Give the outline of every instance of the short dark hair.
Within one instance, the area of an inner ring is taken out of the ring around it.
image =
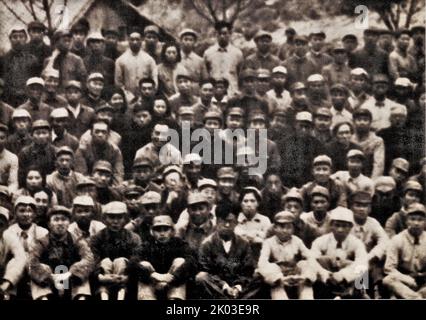
[[[142,84],[145,83],[149,83],[153,84],[154,88],[156,85],[155,81],[152,78],[148,77],[143,77],[145,78],[140,79],[138,84],[140,88]]]
[[[163,45],[160,57],[162,62],[164,63],[166,60],[166,50],[170,47],[175,47],[177,51],[176,63],[180,62],[181,60],[181,53],[180,46],[178,43],[174,42],[168,42]]]
[[[206,79],[204,79],[199,82],[200,89],[203,85],[208,84],[209,84],[209,83],[213,85],[214,87],[215,83],[214,79],[210,78]]]
[[[216,31],[218,31],[218,32],[224,28],[226,28],[230,31],[232,31],[233,27],[233,25],[229,22],[222,20],[221,21],[217,21],[214,26]]]

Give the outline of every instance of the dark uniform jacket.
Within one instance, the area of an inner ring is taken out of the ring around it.
[[[73,135],[77,138],[80,139],[81,136],[88,130],[89,130],[95,118],[95,112],[91,109],[88,107],[81,104],[81,110],[76,119],[75,117],[71,111],[69,111],[69,124],[67,127],[68,132]]]
[[[105,56],[101,56],[87,55],[84,59],[84,63],[88,74],[95,72],[101,73],[104,77],[106,86],[112,86],[114,83],[115,68],[115,64],[113,60]]]

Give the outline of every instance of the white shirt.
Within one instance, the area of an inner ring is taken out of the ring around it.
[[[68,108],[68,111],[72,113],[77,120],[79,113],[80,115],[81,109],[81,104],[79,103],[76,108],[71,107],[73,106],[68,105],[67,110]]]
[[[226,253],[230,253],[229,252],[231,248],[232,241],[230,240],[231,241],[226,241],[222,240],[222,242],[224,249]]]

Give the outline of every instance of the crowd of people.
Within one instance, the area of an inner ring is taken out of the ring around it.
[[[305,36],[288,27],[284,44],[274,46],[272,34],[261,30],[238,47],[231,42],[233,26],[225,21],[216,22],[216,42],[199,55],[195,50],[201,35],[192,29],[183,29],[175,42],[162,42],[157,25],[129,28],[126,48],[119,47],[117,30],[94,31],[83,18],[69,30],[56,30],[49,45],[45,40],[46,27],[38,21],[9,30],[11,48],[0,61],[0,299],[91,299],[114,300],[189,299],[241,299],[426,298],[426,223],[425,86],[425,27],[418,26],[393,32],[371,28],[364,31],[362,47],[353,33],[337,41],[326,43],[326,34],[318,29]],[[193,138],[198,131],[213,146],[213,137],[219,137],[222,148],[233,153],[207,160],[205,150],[198,150]],[[268,163],[264,172],[254,169],[252,158]],[[255,132],[255,148],[249,146],[248,130]],[[168,138],[173,130],[182,139],[176,144]],[[184,141],[183,127],[191,131],[191,141]],[[266,128],[268,138],[259,138]]]

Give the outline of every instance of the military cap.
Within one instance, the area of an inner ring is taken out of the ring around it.
[[[276,109],[272,112],[273,117],[274,116],[278,116],[287,117],[288,115],[288,113],[286,112],[287,111],[281,108],[278,108]]]
[[[386,28],[381,28],[383,29],[378,29],[378,33],[381,35],[393,35],[394,33],[394,32]]]
[[[398,115],[407,116],[408,112],[407,113],[407,109],[405,105],[398,104],[396,105],[391,106],[390,114],[393,115]]]
[[[78,31],[82,31],[86,33],[90,30],[90,25],[87,19],[85,18],[80,18],[77,22],[77,23],[72,26],[71,31],[74,32]]]
[[[353,217],[353,212],[349,209],[342,207],[337,207],[330,212],[330,221],[342,221],[350,223],[353,225],[354,224]]]
[[[2,131],[8,133],[9,131],[9,130],[8,126],[4,125],[6,124],[0,123],[0,131]]]
[[[77,180],[76,187],[76,188],[80,188],[86,186],[94,186],[96,185],[94,181],[91,178],[85,177],[84,178],[78,181]]]
[[[350,203],[365,203],[370,204],[372,201],[372,197],[371,193],[363,190],[359,190],[354,192],[350,195]]]
[[[410,164],[409,163],[406,159],[402,158],[395,158],[392,162],[392,167],[395,167],[405,172],[406,173],[408,173]]]
[[[271,33],[268,32],[264,30],[259,30],[254,37],[254,39],[255,43],[258,39],[265,37],[270,38],[268,39],[272,40],[272,36]]]
[[[239,75],[240,80],[244,80],[250,78],[256,79],[257,77],[256,71],[252,69],[248,68],[246,69],[245,69],[240,73],[240,77]]]
[[[407,215],[416,214],[420,214],[426,217],[426,210],[424,205],[419,203],[414,203],[410,204],[406,211]]]
[[[27,118],[32,119],[31,115],[30,114],[27,110],[23,109],[15,109],[12,114],[12,119],[21,118]]]
[[[39,119],[33,122],[32,127],[32,132],[33,132],[37,129],[46,129],[50,130],[51,128],[51,127],[48,121]]]
[[[350,74],[353,75],[359,76],[360,75],[365,75],[363,76],[368,77],[369,75],[367,71],[365,69],[358,67],[359,68],[355,68],[351,70]]]
[[[173,228],[174,225],[173,222],[172,218],[168,215],[158,215],[153,218],[152,224],[152,228],[161,227],[168,227]]]
[[[188,28],[186,28],[182,30],[179,34],[179,38],[181,38],[185,35],[191,35],[196,39],[198,39],[198,35],[197,32],[192,29]]]
[[[133,168],[149,166],[149,167],[153,168],[153,163],[151,159],[146,157],[138,157],[140,158],[136,158],[133,163]]]
[[[66,146],[61,146],[63,147],[58,148],[56,152],[56,157],[58,157],[62,154],[67,154],[72,156],[73,158],[74,156],[74,152],[70,147]]]
[[[421,184],[418,182],[414,180],[408,180],[404,185],[403,189],[405,194],[408,190],[411,190],[416,191],[421,193],[423,192],[423,188]]]
[[[144,193],[141,198],[141,204],[145,205],[148,204],[160,204],[161,202],[161,195],[157,192],[153,191],[149,191],[145,193]]]
[[[337,84],[332,85],[330,89],[330,92],[337,91],[339,91],[345,93],[348,97],[349,95],[349,90],[345,85],[340,83],[335,83]]]
[[[297,42],[303,42],[301,43],[307,44],[309,41],[307,37],[303,35],[296,35],[293,40],[295,44]]]
[[[369,34],[374,35],[378,35],[380,34],[380,30],[378,28],[372,27],[373,28],[368,28],[364,30],[364,35],[368,35]]]
[[[76,196],[73,200],[73,206],[87,206],[94,207],[95,205],[94,201],[93,201],[92,197],[91,197],[87,195],[83,195],[79,196]]]
[[[414,85],[413,84],[408,78],[404,77],[400,77],[395,80],[394,85],[395,86],[410,88]]]
[[[412,34],[419,32],[423,34],[425,33],[425,27],[421,25],[416,25],[418,26],[414,26],[410,29]]]
[[[330,109],[326,107],[320,107],[316,109],[314,113],[314,116],[322,116],[326,117],[331,118],[332,116]]]
[[[36,206],[36,203],[33,197],[29,196],[18,196],[14,203],[14,209],[16,209],[18,205],[29,205],[33,207],[35,210]]]
[[[264,78],[269,79],[271,77],[271,73],[268,69],[260,68],[256,70],[257,74],[257,78],[260,79]]]
[[[291,35],[295,35],[296,33],[295,29],[291,27],[290,27],[286,29],[285,32],[286,36],[287,34]]]
[[[300,201],[298,202],[303,203],[303,198],[300,192],[297,188],[293,187],[282,197],[282,201],[295,200]]]
[[[291,212],[287,211],[281,211],[277,213],[276,213],[274,217],[274,223],[281,224],[288,223],[292,223],[295,221],[295,217]]]
[[[307,89],[304,83],[300,82],[297,82],[293,84],[290,88],[291,91],[299,90],[303,89]]]
[[[388,192],[395,189],[396,187],[396,183],[394,179],[392,177],[388,176],[380,176],[382,177],[378,177],[374,182],[375,182],[375,190],[377,190],[383,192]]]
[[[58,108],[53,109],[51,113],[50,112],[50,117],[53,118],[68,118],[69,116],[68,110],[66,108],[62,107]]]
[[[89,74],[87,81],[97,80],[101,80],[104,81],[104,75],[103,77],[102,73],[96,72],[92,72],[94,73]]]
[[[326,38],[326,34],[322,31],[318,31],[310,33],[309,37],[310,39],[314,36],[318,36],[324,39]]]
[[[314,158],[313,162],[313,166],[320,164],[325,164],[331,167],[332,166],[332,162],[331,158],[326,155],[318,155],[318,156]]]
[[[217,177],[218,179],[223,178],[230,178],[235,179],[237,176],[237,174],[232,167],[223,167],[219,169],[218,169],[217,173]]]
[[[112,174],[113,173],[113,169],[111,163],[107,161],[103,160],[99,160],[94,164],[93,168],[93,172],[97,171],[96,170],[109,172],[110,173]]]
[[[28,31],[33,30],[39,30],[44,31],[46,30],[46,26],[42,23],[39,21],[33,21],[28,24],[27,29]]]
[[[33,85],[39,85],[43,87],[45,86],[45,83],[43,79],[39,77],[31,77],[33,78],[29,78],[26,82],[26,85],[27,87]]]
[[[8,209],[2,206],[0,206],[0,216],[3,216],[8,222],[10,217],[9,211]]]
[[[217,77],[219,78],[214,78],[214,85],[216,85],[220,83],[224,84],[227,89],[229,86],[229,80],[223,77]]]
[[[362,116],[367,116],[371,119],[372,119],[372,115],[371,111],[363,107],[360,107],[354,111],[352,115],[353,119],[357,119],[355,118]]]
[[[149,33],[153,33],[157,35],[157,37],[160,33],[160,31],[158,27],[154,25],[150,25],[144,28],[144,35],[147,35]]]
[[[202,159],[199,154],[195,153],[189,153],[184,156],[183,163],[184,165],[187,164],[193,163],[200,164],[202,163]]]
[[[65,89],[72,88],[70,87],[76,88],[80,90],[82,90],[82,87],[81,82],[75,80],[71,80],[67,82],[65,86]]]
[[[178,109],[178,114],[181,115],[194,115],[194,111],[192,107],[188,106],[183,106]]]
[[[310,82],[324,82],[324,77],[322,75],[318,74],[311,74],[307,79],[308,84]]]
[[[127,206],[124,202],[116,201],[112,201],[103,206],[102,207],[102,213],[108,215],[115,215],[126,214],[127,212]]]
[[[48,215],[49,219],[54,215],[60,214],[64,215],[70,219],[72,214],[70,209],[64,206],[59,205],[55,205],[57,206],[54,206],[48,210]]]
[[[27,35],[26,29],[25,26],[18,24],[17,24],[13,26],[9,29],[8,35],[9,37],[15,32],[23,32]]]
[[[202,193],[198,192],[190,192],[187,198],[188,207],[189,206],[199,203],[208,203],[208,201],[207,199]]]
[[[411,30],[403,28],[405,29],[401,29],[394,32],[395,37],[398,38],[404,34],[408,35],[410,38],[412,35]]]
[[[343,36],[342,39],[343,42],[347,40],[351,40],[356,41],[358,40],[356,36],[357,35],[351,34],[347,34]]]
[[[243,117],[243,114],[240,107],[230,107],[228,110],[227,115],[230,116],[230,115]]]
[[[72,34],[70,30],[68,29],[59,29],[54,32],[53,38],[53,42],[56,42],[63,37],[72,37]]]
[[[105,103],[100,105],[95,108],[95,112],[98,113],[102,111],[107,111],[114,112],[114,108],[108,103]]]
[[[2,194],[9,198],[10,196],[10,195],[9,191],[8,186],[0,185],[0,194]]]
[[[90,33],[87,37],[86,40],[87,43],[93,40],[101,41],[105,41],[105,39],[101,32],[98,31]]]
[[[298,112],[296,115],[296,121],[303,121],[312,122],[312,114],[310,112],[302,111],[303,112]]]
[[[355,157],[362,158],[364,160],[366,158],[364,153],[363,152],[363,151],[356,149],[352,149],[348,151],[346,158],[349,159]]]
[[[162,174],[163,178],[170,173],[175,172],[177,172],[181,177],[183,176],[182,169],[177,165],[169,165],[164,169]]]
[[[310,195],[312,197],[314,197],[316,195],[320,195],[326,197],[328,199],[330,199],[330,194],[328,189],[324,187],[317,185],[311,190]]]
[[[142,195],[144,193],[144,189],[139,186],[138,186],[134,184],[129,184],[131,185],[126,186],[123,193],[124,193],[125,196],[134,195]]]
[[[263,196],[262,198],[262,192],[261,194],[260,190],[253,186],[248,186],[244,188],[243,187],[242,194],[253,193],[255,193],[260,200],[262,200]]]
[[[110,28],[102,28],[101,30],[101,34],[105,37],[109,34],[116,35],[118,38],[119,34],[118,31],[114,29]]]
[[[276,66],[278,67],[274,67],[272,70],[272,74],[277,73],[288,74],[288,72],[286,68],[287,67],[281,66]]]
[[[217,188],[217,184],[215,180],[206,178],[203,178],[199,180],[197,184],[198,189],[200,189],[200,190],[205,187],[210,187]]]
[[[346,50],[343,43],[339,41],[339,42],[336,43],[333,47],[332,51],[335,52],[346,52]]]
[[[249,121],[259,120],[267,122],[266,121],[266,115],[262,114],[264,113],[254,112],[249,115]]]
[[[377,74],[372,77],[372,82],[375,83],[385,83],[389,84],[389,80],[388,76],[387,76],[383,74]]]
[[[218,110],[210,110],[206,112],[203,117],[204,120],[209,119],[217,119],[221,121],[222,121],[222,113]]]

